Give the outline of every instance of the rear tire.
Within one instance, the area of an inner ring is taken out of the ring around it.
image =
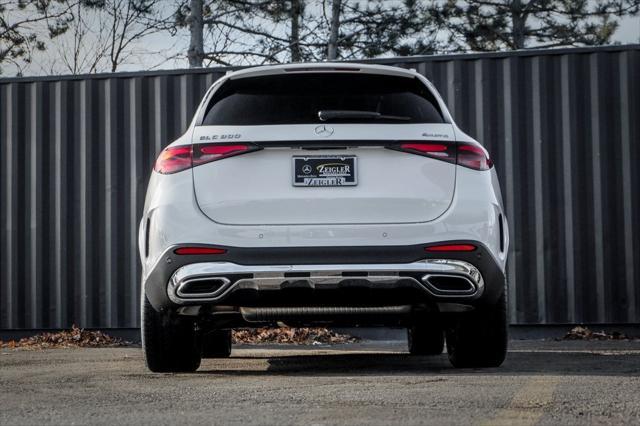
[[[444,331],[439,321],[433,318],[425,318],[423,321],[410,327],[407,334],[410,355],[438,355],[442,354],[444,347]]]
[[[501,365],[506,357],[508,341],[508,326],[506,300],[506,293],[503,293],[498,302],[492,306],[478,308],[474,311],[466,313],[462,316],[447,330],[446,335],[447,350],[451,364],[457,368],[478,368],[497,367]]]
[[[142,311],[142,345],[147,367],[153,372],[193,372],[199,367],[201,360],[201,348],[195,327],[195,323],[191,320],[170,315],[156,311],[151,305],[147,298],[143,294]]]
[[[225,358],[230,357],[232,345],[232,335],[231,330],[216,330],[202,336],[202,358]]]

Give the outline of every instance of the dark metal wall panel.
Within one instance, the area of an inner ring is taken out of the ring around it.
[[[509,269],[510,315],[515,324],[606,323],[640,323],[640,114],[640,45],[602,48],[388,59],[375,61],[418,70],[432,80],[445,99],[461,128],[481,141],[490,150],[500,176],[512,238]],[[206,89],[227,70],[207,69],[23,79],[0,79],[0,221],[0,329],[61,328],[75,323],[85,327],[137,327],[140,266],[137,257],[137,228],[151,166],[160,149],[184,131]]]

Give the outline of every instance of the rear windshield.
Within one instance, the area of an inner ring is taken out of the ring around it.
[[[334,112],[332,118],[326,121],[348,123],[440,123],[445,122],[435,99],[429,89],[416,78],[397,77],[380,75],[355,74],[308,73],[310,74],[251,77],[228,81],[215,93],[207,107],[202,125],[265,125],[288,124],[310,124],[319,123],[319,111]],[[352,116],[351,112],[379,113],[377,117]]]

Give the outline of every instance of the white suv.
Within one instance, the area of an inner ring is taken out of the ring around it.
[[[230,356],[231,329],[275,325],[395,326],[408,328],[409,353],[419,355],[442,354],[446,335],[448,357],[455,367],[499,366],[505,358],[507,343],[505,280],[508,234],[496,172],[485,149],[457,127],[433,84],[416,72],[387,66],[327,63],[258,67],[227,74],[207,91],[188,130],[160,154],[150,180],[139,235],[140,254],[143,267],[142,332],[147,365],[153,371],[194,371],[203,358]]]

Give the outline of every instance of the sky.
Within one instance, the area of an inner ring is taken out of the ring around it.
[[[620,21],[620,26],[613,38],[614,40],[624,44],[633,43],[640,43],[640,16],[626,18]]]

